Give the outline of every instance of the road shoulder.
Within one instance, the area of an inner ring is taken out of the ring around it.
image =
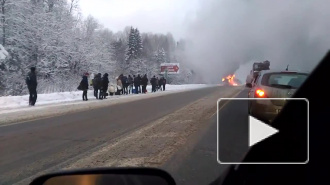
[[[221,165],[217,163],[217,115],[213,114],[210,118],[204,122],[204,126],[199,128],[199,131],[190,136],[187,143],[174,155],[165,163],[160,167],[172,174],[178,184],[182,185],[195,184],[208,184],[212,182],[217,177],[226,169],[228,165]],[[234,98],[242,94],[244,90],[230,96],[221,96],[221,98]],[[228,104],[224,103],[219,105],[219,112]]]
[[[100,108],[126,103],[134,101],[139,101],[150,98],[155,98],[190,91],[189,89],[183,89],[185,90],[171,91],[159,92],[155,93],[143,94],[128,96],[122,95],[122,97],[114,99],[96,100],[91,100],[87,102],[81,102],[83,101],[75,102],[62,103],[51,105],[43,106],[29,107],[11,110],[7,110],[0,111],[0,127],[15,124],[19,124],[24,122],[53,117],[79,112]],[[214,86],[209,86],[193,90],[198,90],[202,89],[216,87]]]

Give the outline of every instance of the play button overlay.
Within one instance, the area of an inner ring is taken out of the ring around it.
[[[278,130],[268,125],[257,119],[252,116],[249,116],[249,145],[250,147],[263,140],[279,132],[278,131]]]
[[[309,105],[308,100],[301,98],[288,98],[284,99],[278,98],[275,99],[267,98],[250,99],[246,98],[223,98],[217,101],[217,105],[218,109],[217,114],[217,161],[221,164],[307,164],[309,157]]]

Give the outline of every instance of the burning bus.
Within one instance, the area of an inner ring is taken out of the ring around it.
[[[227,86],[238,86],[238,81],[235,77],[235,74],[231,75],[229,75],[223,78],[222,79],[222,83]]]

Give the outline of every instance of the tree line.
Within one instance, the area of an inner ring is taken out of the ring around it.
[[[140,33],[139,29],[129,26],[120,31],[115,33],[102,25],[92,16],[84,18],[80,12],[78,0],[0,0],[0,42],[8,52],[10,57],[0,61],[0,95],[19,95],[27,93],[26,86],[24,79],[30,67],[35,66],[37,70],[38,80],[38,93],[62,92],[74,90],[81,77],[85,72],[94,73],[108,73],[111,80],[120,74],[145,74],[149,76],[159,74],[160,63],[167,62],[179,62],[181,66],[180,75],[170,76],[168,80],[173,83],[188,83],[192,82],[193,71],[189,69],[189,64],[184,57],[185,40],[175,41],[171,33],[166,34]]]

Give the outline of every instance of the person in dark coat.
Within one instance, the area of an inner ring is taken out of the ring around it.
[[[140,89],[140,93],[143,93],[143,89],[142,91],[143,85],[143,79],[144,75],[141,75],[140,80],[140,85],[141,83]]]
[[[123,94],[126,94],[127,96],[128,92],[128,80],[127,76],[124,76],[124,74],[121,78],[121,79],[123,86]]]
[[[136,94],[140,93],[138,91],[139,84],[140,86],[139,80],[134,74],[133,77],[133,83],[135,91],[135,95]]]
[[[128,93],[130,94],[133,88],[133,79],[130,74],[128,77]]]
[[[148,84],[148,79],[146,74],[145,74],[142,79],[142,93],[146,93],[146,88]]]
[[[99,91],[98,97],[100,98],[101,95],[102,97],[102,74],[100,73],[98,73],[97,83],[97,87]]]
[[[162,87],[164,82],[164,78],[162,76],[159,80],[159,89],[162,90]]]
[[[137,94],[141,93],[140,92],[141,78],[139,74],[136,78],[134,74],[134,81],[135,93]]]
[[[165,88],[167,81],[164,77],[163,79],[163,91],[165,91]]]
[[[101,82],[101,73],[99,73],[96,75],[95,76],[93,80],[94,95],[96,98],[97,100],[99,97],[99,93]]]
[[[156,85],[157,81],[156,83],[157,80],[155,76],[153,76],[150,81],[150,82],[152,86],[152,92],[156,92],[156,87],[157,83]]]
[[[139,93],[142,93],[142,86],[141,88],[142,84],[142,76],[141,78],[140,73],[137,78],[138,78],[139,84],[138,89]]]
[[[106,95],[108,88],[109,82],[108,75],[109,74],[105,73],[102,78],[102,85],[101,89],[102,89],[101,99],[106,99]]]
[[[163,86],[163,89],[161,90],[165,91],[166,80],[163,76],[160,80],[160,86]]]
[[[29,93],[29,104],[30,106],[34,106],[36,102],[37,98],[37,90],[36,92],[37,86],[37,82],[36,71],[35,73],[36,68],[35,67],[31,67],[29,72],[26,78],[26,83],[28,87]]]
[[[159,84],[159,79],[160,78],[156,77],[156,91],[158,91],[160,87]]]
[[[82,79],[80,83],[80,88],[83,92],[82,99],[83,97],[83,101],[88,101],[87,95],[87,91],[89,86],[88,85],[88,79],[86,74],[85,74]]]
[[[124,75],[122,74],[120,74],[118,78],[118,79],[122,80]]]

